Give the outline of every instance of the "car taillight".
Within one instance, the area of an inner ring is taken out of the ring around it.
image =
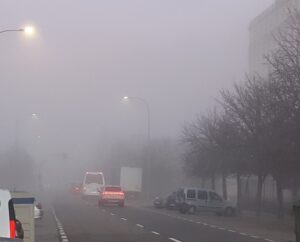
[[[102,192],[102,195],[105,195],[103,196],[108,195],[119,195],[124,196],[124,192],[111,192],[106,191]]]
[[[16,238],[16,221],[15,220],[11,220],[10,223],[10,238]]]

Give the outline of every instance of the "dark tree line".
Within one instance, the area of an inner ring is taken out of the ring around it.
[[[187,146],[184,158],[186,171],[190,174],[213,179],[215,175],[221,176],[223,183],[223,196],[227,198],[226,177],[234,175],[237,180],[237,194],[238,206],[241,199],[241,177],[253,175],[257,177],[256,209],[258,216],[261,212],[263,183],[267,176],[272,176],[276,183],[276,189],[278,204],[278,217],[283,217],[283,189],[290,189],[296,197],[300,182],[300,15],[296,10],[290,13],[289,20],[284,28],[273,36],[278,47],[264,57],[269,70],[268,78],[263,78],[258,75],[248,76],[245,81],[234,85],[231,90],[221,90],[217,108],[199,117],[191,123],[184,125],[182,139]]]

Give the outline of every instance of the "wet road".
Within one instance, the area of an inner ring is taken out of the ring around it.
[[[147,209],[130,206],[125,206],[124,208],[114,207],[97,208],[96,201],[83,201],[79,196],[65,195],[57,195],[52,201],[56,215],[60,234],[63,241],[85,242],[104,241],[127,241],[145,241],[192,242],[228,242],[237,241],[242,242],[265,241],[262,239],[243,235],[234,231],[229,231],[219,227],[202,223],[201,220],[182,219],[179,213],[174,212],[172,216],[163,213],[162,210]]]

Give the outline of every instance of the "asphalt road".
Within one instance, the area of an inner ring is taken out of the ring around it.
[[[148,242],[146,241],[191,242],[231,242],[235,241],[242,242],[266,241],[266,239],[244,234],[241,234],[236,231],[230,231],[220,227],[203,223],[199,220],[182,219],[179,213],[174,212],[172,216],[166,215],[159,210],[138,208],[129,206],[123,208],[115,207],[110,207],[98,208],[95,201],[83,201],[79,196],[65,195],[56,195],[52,201],[60,234],[63,241],[79,242],[100,241],[116,241],[120,242],[139,241]]]

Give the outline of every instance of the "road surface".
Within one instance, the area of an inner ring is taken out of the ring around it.
[[[52,201],[59,233],[63,242],[71,241],[72,242],[116,241],[120,242],[139,241],[148,242],[146,241],[189,242],[225,242],[240,241],[238,242],[272,241],[265,238],[261,238],[254,235],[246,234],[205,223],[201,221],[201,216],[198,220],[193,220],[181,217],[175,210],[172,215],[168,215],[161,210],[142,208],[127,206],[125,208],[111,207],[98,208],[96,201],[83,201],[80,196],[66,195],[59,194]]]

